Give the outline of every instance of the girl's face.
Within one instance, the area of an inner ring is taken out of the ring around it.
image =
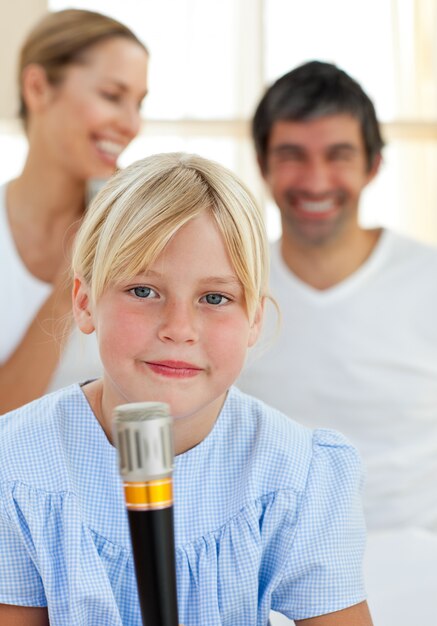
[[[103,412],[109,415],[115,405],[128,402],[149,401],[160,401],[168,403],[175,418],[194,418],[194,425],[200,420],[212,426],[224,401],[226,392],[236,379],[243,365],[247,348],[255,342],[259,334],[262,312],[261,305],[252,324],[248,319],[243,289],[229,258],[220,233],[212,217],[204,213],[181,228],[147,272],[134,277],[130,281],[107,289],[95,306],[91,306],[86,286],[76,283],[75,296],[76,321],[84,332],[96,331],[105,372],[103,382]]]
[[[43,133],[45,155],[55,163],[59,164],[75,178],[82,181],[92,177],[108,177],[114,172],[119,155],[140,130],[140,105],[147,91],[147,54],[137,43],[121,37],[114,37],[97,44],[87,51],[83,63],[69,66],[61,83],[57,86],[46,85],[47,93],[46,104],[38,117],[38,131]],[[32,142],[32,124],[28,135]]]

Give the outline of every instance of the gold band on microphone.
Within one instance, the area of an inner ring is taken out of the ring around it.
[[[124,487],[126,506],[128,510],[153,510],[167,508],[173,505],[173,501],[172,478],[164,478],[145,482],[125,482]]]

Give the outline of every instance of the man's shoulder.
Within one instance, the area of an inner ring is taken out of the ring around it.
[[[389,229],[384,229],[383,234],[387,242],[387,246],[394,252],[402,255],[408,252],[420,257],[437,259],[437,245],[430,242],[426,242],[405,234]]]
[[[383,261],[386,267],[390,267],[401,272],[407,278],[410,272],[412,276],[416,275],[417,280],[426,279],[427,275],[431,275],[434,281],[437,269],[437,246],[433,244],[424,242],[388,229],[384,234],[385,240],[385,248],[386,252],[383,257]]]

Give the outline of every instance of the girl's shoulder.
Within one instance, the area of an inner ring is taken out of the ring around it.
[[[302,492],[306,489],[310,472],[316,480],[323,482],[323,474],[332,472],[332,467],[348,467],[359,482],[362,472],[361,463],[358,453],[351,443],[339,432],[327,429],[310,429],[254,397],[243,393],[234,387],[229,395],[226,408],[233,416],[228,423],[233,438],[237,437],[246,443],[247,461],[251,466],[263,491],[273,491],[278,488]]]
[[[64,461],[65,448],[64,443],[73,420],[82,420],[90,410],[79,385],[75,384],[50,394],[45,395],[19,408],[0,416],[0,482],[20,482],[37,487],[43,484],[47,487],[61,488],[62,474],[59,470]]]
[[[310,430],[253,397],[232,387],[213,430],[202,443],[177,459],[175,477],[176,540],[181,559],[191,559],[188,569],[199,572],[198,562],[207,554],[217,554],[235,561],[235,549],[248,556],[259,550],[260,560],[264,559],[264,550],[259,546],[276,545],[282,546],[274,558],[279,571],[283,571],[290,558],[291,544],[298,546],[302,537],[311,536],[310,530],[326,519],[337,519],[338,515],[344,514],[348,525],[350,508],[357,519],[356,528],[361,529],[358,504],[361,487],[361,465],[355,449],[340,433],[328,430]]]

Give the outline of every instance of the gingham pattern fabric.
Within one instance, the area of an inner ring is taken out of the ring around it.
[[[361,467],[355,451],[342,436],[329,430],[311,432],[256,400],[232,388],[212,432],[201,444],[176,458],[174,476],[179,621],[186,626],[266,626],[271,608],[296,620],[333,611],[361,602],[365,598],[361,570],[365,534],[360,501]],[[115,449],[107,440],[78,385],[72,385],[0,418],[0,603],[49,607],[50,626],[141,626],[125,506]]]

